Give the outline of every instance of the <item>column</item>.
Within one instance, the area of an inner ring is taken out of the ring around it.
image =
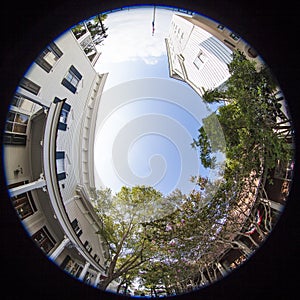
[[[22,96],[23,96],[27,99],[33,102],[42,106],[47,107],[49,108],[53,100],[43,99],[37,96],[21,87],[18,87],[17,91],[16,92]]]
[[[24,193],[28,192],[35,189],[41,188],[45,186],[46,186],[46,182],[44,179],[40,178],[37,180],[23,185],[13,188],[9,189],[10,196],[12,197],[17,196]]]
[[[62,252],[66,246],[70,241],[66,236],[64,239],[55,250],[50,256],[51,261],[52,260],[56,260],[56,259]]]
[[[202,271],[201,274],[201,281],[202,285],[208,285],[210,282],[206,277]]]
[[[94,284],[94,287],[98,287],[97,286],[100,281],[100,279],[101,273],[99,272],[96,277]]]
[[[90,265],[89,261],[88,263],[87,261],[78,279],[83,280],[87,272]]]
[[[227,272],[228,273],[226,269],[224,267],[220,262],[217,262],[216,265],[218,269],[222,275],[222,276],[226,276]]]

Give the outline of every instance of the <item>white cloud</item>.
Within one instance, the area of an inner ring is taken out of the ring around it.
[[[108,14],[105,24],[108,28],[107,32],[108,36],[105,40],[103,46],[101,46],[100,50],[102,54],[99,60],[99,64],[116,63],[141,59],[147,64],[153,65],[158,62],[158,57],[166,54],[166,50],[164,38],[167,37],[171,18],[173,13],[172,11],[164,10],[156,10],[155,29],[155,33],[152,37],[152,27],[153,9],[149,8],[143,8],[141,9],[134,9]]]
[[[143,57],[143,61],[147,64],[149,65],[153,65],[157,64],[159,60],[157,59],[159,58],[155,57],[151,56],[153,57]]]

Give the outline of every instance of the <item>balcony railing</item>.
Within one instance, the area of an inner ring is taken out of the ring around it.
[[[48,114],[47,120],[45,128],[44,138],[43,151],[44,174],[51,203],[55,213],[55,215],[63,229],[67,238],[71,241],[71,243],[78,246],[77,248],[84,259],[92,265],[97,271],[101,272],[105,269],[97,263],[95,261],[88,252],[83,246],[81,241],[77,235],[73,228],[65,207],[61,194],[58,182],[57,174],[56,169],[56,159],[55,155],[56,151],[56,140],[58,128],[58,124],[60,116],[64,101],[60,101],[52,104],[49,109]]]

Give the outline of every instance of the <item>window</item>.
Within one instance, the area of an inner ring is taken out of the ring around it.
[[[68,71],[68,72],[61,82],[62,84],[63,85],[73,93],[75,94],[78,85],[80,80],[82,79],[82,76],[76,68],[72,65]]]
[[[47,47],[38,57],[35,61],[36,63],[48,73],[49,73],[52,68],[54,65],[62,55],[63,54],[61,50],[58,48],[56,44],[52,42]]]
[[[13,111],[9,111],[8,114],[5,126],[5,131],[19,133],[26,134],[27,125],[28,125],[29,116],[24,114],[15,112]]]
[[[180,28],[178,28],[177,35],[177,37],[179,37],[181,32]]]
[[[35,95],[38,95],[39,91],[41,87],[27,78],[23,77],[20,82],[19,85],[19,86],[32,93]]]
[[[87,241],[85,241],[84,246],[87,250],[90,254],[92,250],[92,248],[89,242]]]
[[[234,41],[237,41],[241,38],[239,36],[232,32],[231,31],[230,36]]]
[[[65,152],[63,151],[57,151],[56,154],[56,162],[57,174],[57,178],[59,181],[64,179],[66,178],[65,167]]]
[[[68,254],[64,259],[60,266],[63,270],[69,271],[69,267],[71,266],[72,262],[71,258]]]
[[[11,202],[12,200],[13,205],[17,212],[21,220],[22,220],[33,214],[37,209],[34,202],[30,191],[25,193],[24,193],[17,196],[11,197]],[[28,183],[28,181],[24,181],[26,182],[20,182],[13,184],[9,185],[8,188],[9,189]]]
[[[65,103],[64,102],[60,116],[58,127],[59,131],[60,130],[66,131],[67,127],[67,121],[68,115],[70,111],[71,107],[69,104]]]
[[[217,27],[218,30],[223,31],[225,27],[223,25],[219,24]]]
[[[61,264],[60,267],[67,272],[74,276],[79,276],[80,273],[82,269],[74,260],[73,261],[69,255],[67,255]]]
[[[26,111],[31,112],[33,108],[34,105],[33,102],[27,99],[23,96],[19,94],[15,94],[11,102],[11,105]]]
[[[78,223],[78,220],[75,218],[71,224],[73,229],[74,229],[75,232],[78,237],[80,237],[82,234],[82,230]]]
[[[53,238],[46,227],[47,226],[44,226],[33,235],[32,238],[36,243],[46,254],[50,252],[50,250],[54,247],[55,243],[54,239]]]
[[[28,198],[28,193],[25,193],[11,198],[13,205],[16,210],[18,214],[21,219],[22,220],[31,215],[34,213],[34,209],[29,197]]]
[[[60,117],[58,125],[58,129],[66,131],[67,127],[67,123],[68,115],[71,109],[71,105],[70,105],[65,102],[64,102],[61,110]],[[57,97],[55,97],[53,102],[56,103],[63,101],[65,100],[62,100]]]
[[[17,112],[11,110],[8,113],[5,126],[5,130],[4,137],[3,141],[5,145],[17,145],[24,146],[26,145],[27,135],[26,137],[27,126],[29,121],[29,117],[28,115]],[[19,103],[13,103],[17,105]]]
[[[83,282],[88,283],[86,284],[90,284],[93,277],[94,277],[91,273],[87,272],[85,275],[84,280],[83,278]]]
[[[258,55],[257,51],[255,49],[251,48],[249,48],[248,51],[249,56],[253,58],[256,58]]]
[[[203,67],[207,60],[208,60],[206,56],[202,51],[203,50],[200,50],[197,56],[194,61],[195,62],[193,62],[197,69],[199,69],[203,68]]]
[[[65,78],[67,78],[65,79],[75,87],[77,87],[80,80],[76,75],[77,74],[73,73],[70,69],[69,71]]]
[[[100,262],[100,258],[96,253],[94,256],[94,260],[98,263]]]
[[[26,135],[22,135],[9,133],[5,132],[3,136],[3,143],[6,145],[26,146]]]

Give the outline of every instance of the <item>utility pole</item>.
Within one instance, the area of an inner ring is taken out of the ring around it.
[[[152,36],[154,36],[155,26],[155,20],[156,6],[154,6],[153,13],[152,28]]]
[[[101,19],[101,15],[98,14],[98,18],[101,28],[102,32],[105,38],[106,37],[107,37],[105,30],[105,28],[103,24]]]

